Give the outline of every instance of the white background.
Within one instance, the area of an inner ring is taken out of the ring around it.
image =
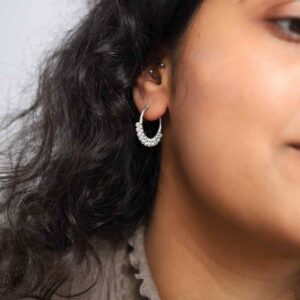
[[[21,108],[27,105],[35,88],[38,64],[43,58],[43,54],[53,48],[66,31],[74,26],[86,12],[87,4],[85,0],[0,0],[0,117],[7,112],[11,112],[12,109]]]

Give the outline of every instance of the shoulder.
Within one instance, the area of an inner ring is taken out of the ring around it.
[[[98,268],[94,258],[90,257],[83,262],[76,270],[76,272],[69,284],[68,289],[68,293],[74,295],[86,290],[89,287],[95,282],[95,285],[88,291],[83,294],[70,299],[79,300],[140,300],[139,287],[139,282],[136,280],[135,275],[136,270],[131,266],[129,259],[129,254],[132,248],[125,240],[114,245],[107,241],[99,240],[95,243],[95,248],[101,264],[100,269]]]

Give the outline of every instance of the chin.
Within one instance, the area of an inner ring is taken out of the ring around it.
[[[271,220],[264,222],[258,222],[256,225],[257,227],[261,223],[260,228],[256,233],[260,240],[264,243],[274,251],[274,250],[284,256],[298,258],[300,259],[300,218],[287,218],[287,214],[283,214],[277,216],[273,215]]]

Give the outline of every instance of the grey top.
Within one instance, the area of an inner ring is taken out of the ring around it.
[[[124,243],[119,243],[118,247],[112,248],[106,243],[100,245],[99,248],[100,259],[103,266],[103,274],[100,281],[89,291],[83,295],[73,299],[88,300],[160,300],[157,288],[153,280],[145,252],[144,241],[144,236],[146,228],[144,225],[138,227],[133,235]],[[71,284],[71,293],[73,294],[84,290],[86,286],[83,283],[90,278],[82,277],[78,271],[78,278],[74,278]],[[89,276],[92,276],[93,272],[89,272]],[[93,283],[93,280],[88,282]]]

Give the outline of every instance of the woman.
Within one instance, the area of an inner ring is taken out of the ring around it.
[[[77,299],[203,299],[284,300],[299,299],[300,241],[300,91],[299,87],[300,73],[300,2],[281,0],[235,0],[177,1],[147,0],[129,1],[103,0],[94,2],[89,14],[68,36],[61,47],[48,60],[41,74],[36,98],[31,107],[16,118],[24,126],[10,144],[13,149],[11,165],[3,169],[2,182],[3,200],[1,210],[4,217],[1,232],[1,299],[63,299],[59,295],[81,294]]]

